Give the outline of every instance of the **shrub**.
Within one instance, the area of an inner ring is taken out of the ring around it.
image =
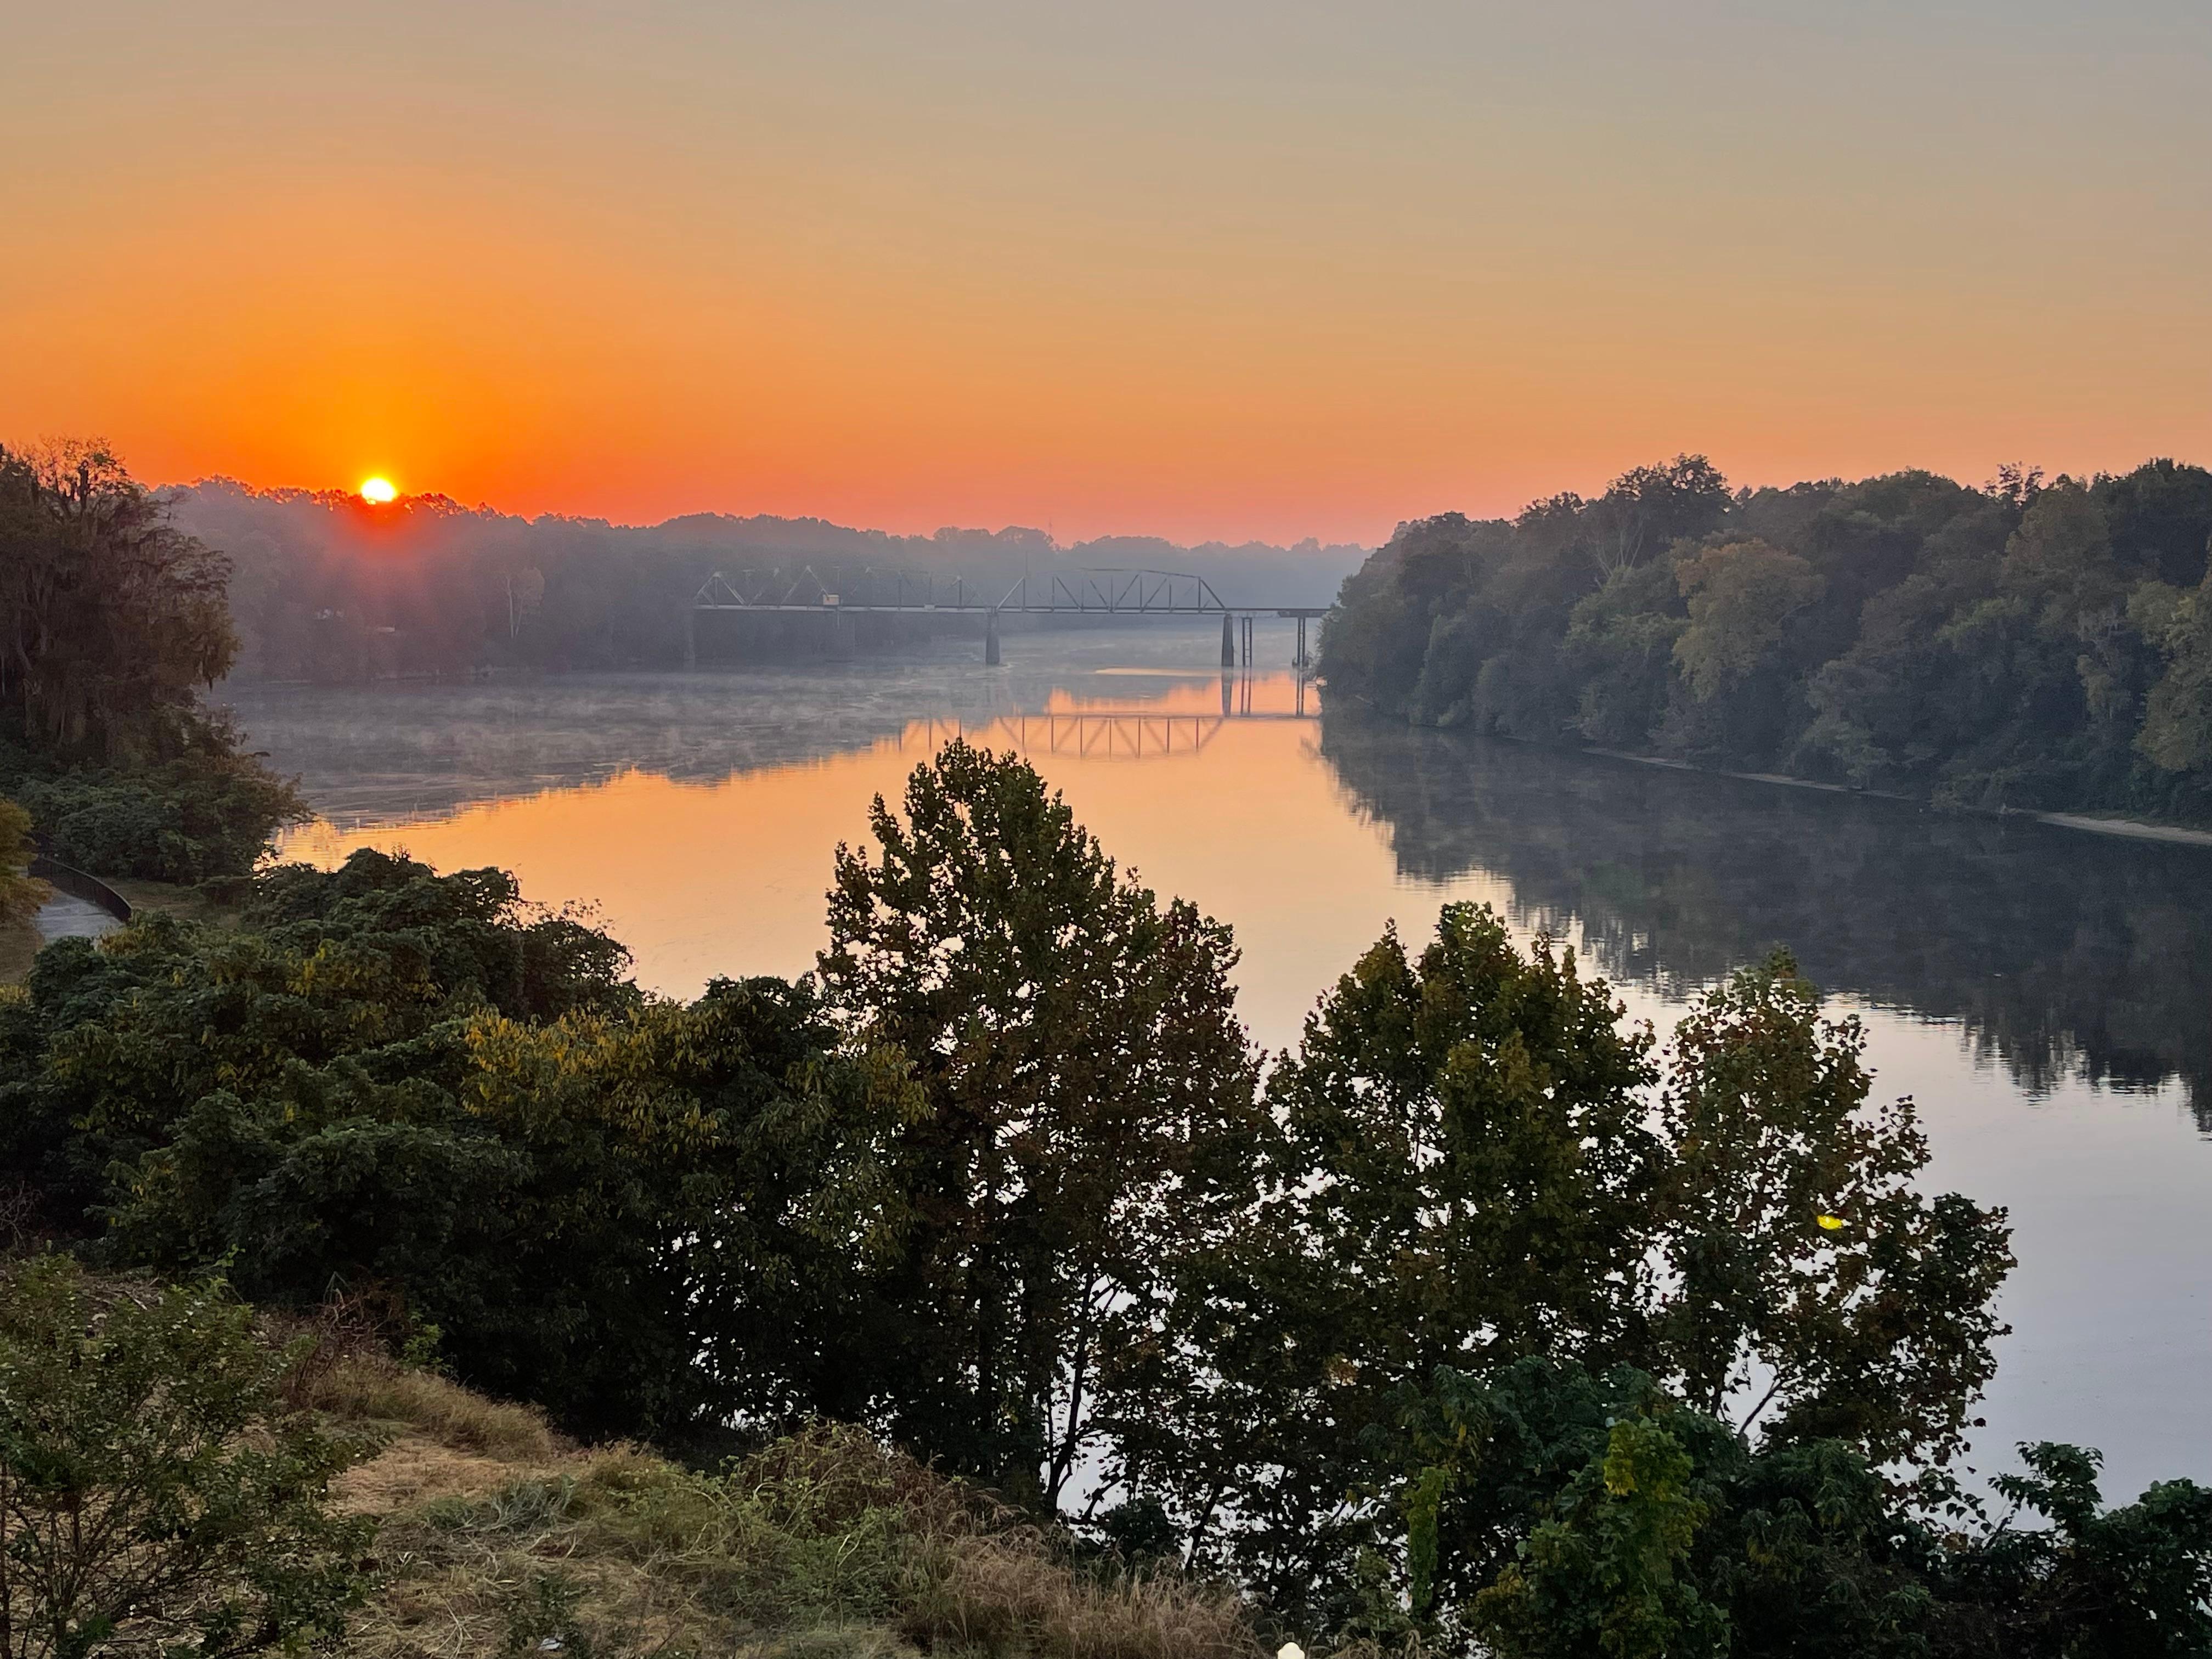
[[[362,1559],[373,1525],[331,1513],[327,1486],[365,1447],[283,1408],[278,1389],[289,1358],[255,1339],[250,1311],[214,1286],[104,1295],[66,1258],[41,1257],[0,1278],[0,1654],[6,1659],[73,1659],[96,1653],[187,1654],[204,1659],[257,1654],[338,1632],[367,1588]]]
[[[307,817],[306,805],[292,785],[270,771],[258,757],[222,749],[185,755],[143,769],[78,769],[46,772],[0,758],[0,773],[14,773],[12,787],[58,860],[100,874],[185,884],[250,872],[280,827]]]

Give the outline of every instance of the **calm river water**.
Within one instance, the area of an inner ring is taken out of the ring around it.
[[[1633,1012],[1667,1027],[1698,986],[1786,942],[1838,1010],[1865,1017],[1880,1088],[1920,1102],[1942,1183],[2011,1210],[2020,1264],[2002,1303],[2011,1325],[1973,1463],[1987,1472],[2021,1438],[2065,1438],[2106,1450],[2108,1498],[2171,1474],[2212,1480],[2203,1407],[2212,1381],[2212,850],[2125,842],[2071,830],[1946,817],[1894,803],[1704,776],[1328,715],[1289,672],[1290,625],[1261,624],[1258,669],[1224,679],[1216,629],[1170,625],[1006,637],[1004,669],[982,668],[978,641],[890,661],[364,690],[236,686],[229,696],[256,744],[301,780],[321,818],[291,835],[285,854],[327,864],[364,845],[408,851],[445,870],[495,863],[514,871],[534,901],[586,903],[634,952],[641,984],[688,997],[714,975],[805,970],[819,943],[832,847],[865,836],[866,806],[953,733],[1027,753],[1121,860],[1236,927],[1243,1013],[1257,1042],[1285,1047],[1320,994],[1391,921],[1417,939],[1449,900],[1489,900],[1527,933],[1547,927],[1594,957]]]

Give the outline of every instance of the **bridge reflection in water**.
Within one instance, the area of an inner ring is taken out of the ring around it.
[[[909,723],[896,741],[898,750],[933,753],[957,737],[979,747],[1006,747],[1019,752],[1090,759],[1150,760],[1194,754],[1205,749],[1229,724],[1252,722],[1318,722],[1319,710],[1308,678],[1298,676],[1290,708],[1255,707],[1252,675],[1222,675],[1220,710],[1063,707],[1038,713],[1004,714],[981,720],[931,719]]]

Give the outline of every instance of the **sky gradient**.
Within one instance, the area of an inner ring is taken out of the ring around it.
[[[7,257],[0,261],[0,441],[100,433],[145,477],[347,486],[370,474],[507,509],[650,521],[692,509],[805,514],[901,532],[1024,522],[1058,534],[1378,540],[1400,520],[1449,508],[1492,514],[1687,448],[1748,483],[1927,465],[1978,480],[2010,459],[2077,472],[2212,452],[2212,11],[2200,0],[2045,1],[1310,5],[1293,0],[732,3],[93,3],[11,15],[0,55]]]

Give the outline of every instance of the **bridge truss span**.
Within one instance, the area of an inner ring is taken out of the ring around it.
[[[1295,667],[1309,667],[1308,622],[1327,614],[1328,607],[1226,604],[1205,578],[1188,573],[1144,568],[1099,568],[1022,575],[1003,591],[979,586],[961,577],[869,569],[840,574],[834,587],[810,563],[796,570],[713,572],[698,591],[686,614],[687,661],[696,660],[695,619],[700,611],[802,612],[842,617],[857,614],[979,614],[985,620],[987,665],[1000,663],[999,619],[1002,615],[1124,617],[1219,617],[1222,623],[1222,665],[1251,665],[1254,648],[1253,618],[1267,613],[1297,620]]]

